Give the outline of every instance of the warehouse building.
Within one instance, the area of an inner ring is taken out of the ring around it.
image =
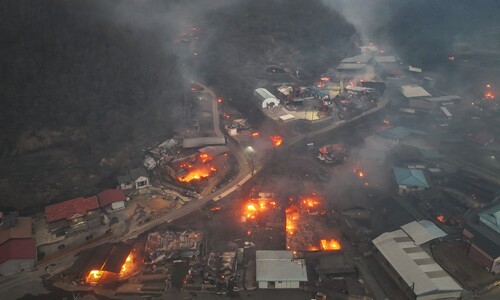
[[[256,280],[260,289],[270,289],[274,288],[278,289],[295,288],[299,288],[302,283],[308,281],[305,260],[303,259],[295,259],[292,251],[257,250],[256,253]]]
[[[448,273],[424,250],[423,245],[435,239],[445,236],[446,234],[433,223],[424,219],[423,221],[415,221],[402,226],[400,230],[384,233],[372,241],[379,252],[375,255],[381,262],[381,264],[395,280],[394,280],[409,297],[417,299],[458,299],[461,295],[462,289]]]

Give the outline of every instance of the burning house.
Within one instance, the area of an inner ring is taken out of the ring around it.
[[[199,152],[196,154],[188,157],[175,160],[170,163],[167,167],[168,174],[179,182],[184,183],[189,183],[195,181],[199,181],[203,179],[206,179],[215,173],[217,169],[213,163],[214,157],[206,152]]]
[[[341,244],[337,238],[329,237],[320,237],[317,229],[319,225],[317,217],[326,215],[323,198],[313,193],[313,194],[290,200],[291,205],[285,209],[285,223],[286,245],[287,250],[302,251],[320,251],[341,250]]]
[[[139,269],[139,263],[142,261],[133,245],[121,243],[119,244],[110,244],[108,243],[89,249],[83,251],[79,254],[77,259],[70,269],[66,270],[63,274],[80,277],[80,283],[84,285],[96,286],[98,285],[105,286],[116,282],[125,280],[136,273]]]
[[[333,144],[331,145],[327,145],[320,148],[319,149],[318,159],[323,162],[327,164],[340,164],[344,162],[348,157],[347,152],[343,145],[341,144]]]

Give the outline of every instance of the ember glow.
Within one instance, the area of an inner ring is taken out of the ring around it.
[[[443,215],[440,215],[435,218],[441,223],[444,223],[445,221],[445,219]]]
[[[275,208],[277,203],[273,200],[265,199],[253,199],[251,200],[250,200],[245,204],[243,216],[246,220],[255,220],[258,216],[259,214]]]
[[[286,209],[286,233],[289,235],[293,235],[295,232],[297,228],[297,223],[300,217],[300,215],[298,207],[294,205],[292,205]]]
[[[131,273],[131,270],[132,272],[134,268],[133,267],[134,265],[132,252],[127,257],[123,265],[122,266],[119,276],[122,277],[126,276],[126,275]]]
[[[341,245],[339,241],[335,239],[322,239],[320,240],[321,246],[321,250],[326,250],[324,251],[333,250],[339,250],[341,249]]]
[[[190,182],[194,180],[199,180],[205,178],[207,178],[213,174],[216,170],[214,167],[206,165],[196,166],[191,166],[190,164],[191,168],[186,169],[186,174],[177,177],[177,179],[181,182]]]
[[[486,92],[484,96],[486,100],[493,100],[497,97],[496,96],[493,92],[489,91],[487,92]]]
[[[252,137],[256,137],[260,136],[260,134],[257,130],[255,133],[254,131],[251,135]]]
[[[281,146],[282,142],[283,142],[283,138],[282,137],[277,135],[272,135],[274,136],[270,136],[270,138],[274,146],[277,147]]]
[[[194,158],[179,164],[178,167],[184,170],[177,175],[177,180],[181,182],[190,182],[194,180],[199,180],[211,176],[217,170],[209,163],[213,158],[209,154],[205,153],[199,153]]]

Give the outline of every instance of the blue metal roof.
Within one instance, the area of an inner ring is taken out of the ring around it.
[[[418,169],[410,169],[406,168],[394,167],[393,169],[395,178],[398,184],[402,185],[420,187],[429,187],[428,183],[422,170]]]
[[[320,90],[315,87],[308,87],[307,89],[311,91],[314,94],[322,98],[323,97],[329,97],[329,94]]]
[[[481,222],[497,232],[500,233],[500,203],[496,205],[479,213],[480,221]]]

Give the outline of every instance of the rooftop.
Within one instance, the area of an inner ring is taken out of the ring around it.
[[[429,187],[428,183],[422,170],[418,169],[410,169],[406,168],[394,167],[393,169],[395,178],[398,184],[401,185],[411,186],[418,187],[425,187],[425,188]]]
[[[338,65],[337,70],[361,70],[367,67],[367,65],[362,63],[357,64],[355,63],[342,63]]]
[[[254,91],[261,99],[276,98],[273,94],[266,89],[264,88],[258,88]]]
[[[461,99],[461,97],[453,95],[448,95],[446,96],[434,97],[426,98],[427,101],[434,102],[445,102],[450,101],[457,100]]]
[[[482,226],[477,225],[473,224],[467,224],[463,227],[473,234],[472,242],[478,246],[478,247],[492,258],[495,259],[500,257],[500,235]]]
[[[183,148],[192,148],[203,147],[211,145],[225,145],[226,141],[225,137],[219,137],[215,136],[217,137],[208,137],[188,138],[184,138],[182,144]]]
[[[346,58],[341,61],[342,64],[364,64],[370,61],[371,57],[370,55],[362,54],[361,55],[357,55],[355,56]]]
[[[395,57],[393,56],[375,56],[374,59],[375,62],[378,63],[395,63],[396,61]]]
[[[9,240],[10,239],[17,239],[32,238],[32,223],[30,217],[18,217],[18,223],[14,226],[9,228],[4,225],[0,226],[0,245]]]
[[[462,289],[447,272],[442,269],[440,265],[435,262],[433,258],[426,253],[423,248],[415,244],[411,237],[401,229],[395,231],[385,233],[373,240],[373,244],[392,266],[409,287],[413,287],[414,295],[421,296],[443,293],[456,292],[460,292]]]
[[[293,252],[289,251],[260,250],[256,251],[256,275],[257,281],[307,281],[307,273],[305,261],[304,259],[293,259]]]
[[[97,194],[100,206],[103,207],[111,204],[117,202],[125,201],[126,199],[124,192],[120,189],[107,189]]]
[[[414,221],[405,225],[401,226],[401,229],[412,238],[416,245],[421,245],[437,238],[445,237],[447,234],[439,228],[432,222],[427,220],[422,220],[420,221]]]
[[[499,203],[495,205],[479,213],[478,213],[480,220],[480,222],[487,226],[495,231],[500,234],[500,203]]]
[[[228,147],[224,145],[222,146],[207,146],[198,150],[200,153],[204,153],[209,155],[212,157],[214,157],[230,151]]]
[[[81,197],[50,205],[45,207],[45,215],[47,223],[65,219],[72,219],[85,214],[89,211],[99,208],[98,198],[95,196],[87,198]]]
[[[0,245],[0,264],[8,260],[13,259],[36,259],[36,244],[35,239],[28,238],[26,239],[12,239]]]
[[[406,85],[401,87],[401,90],[403,94],[406,98],[425,97],[431,97],[431,94],[421,87],[417,85]]]

